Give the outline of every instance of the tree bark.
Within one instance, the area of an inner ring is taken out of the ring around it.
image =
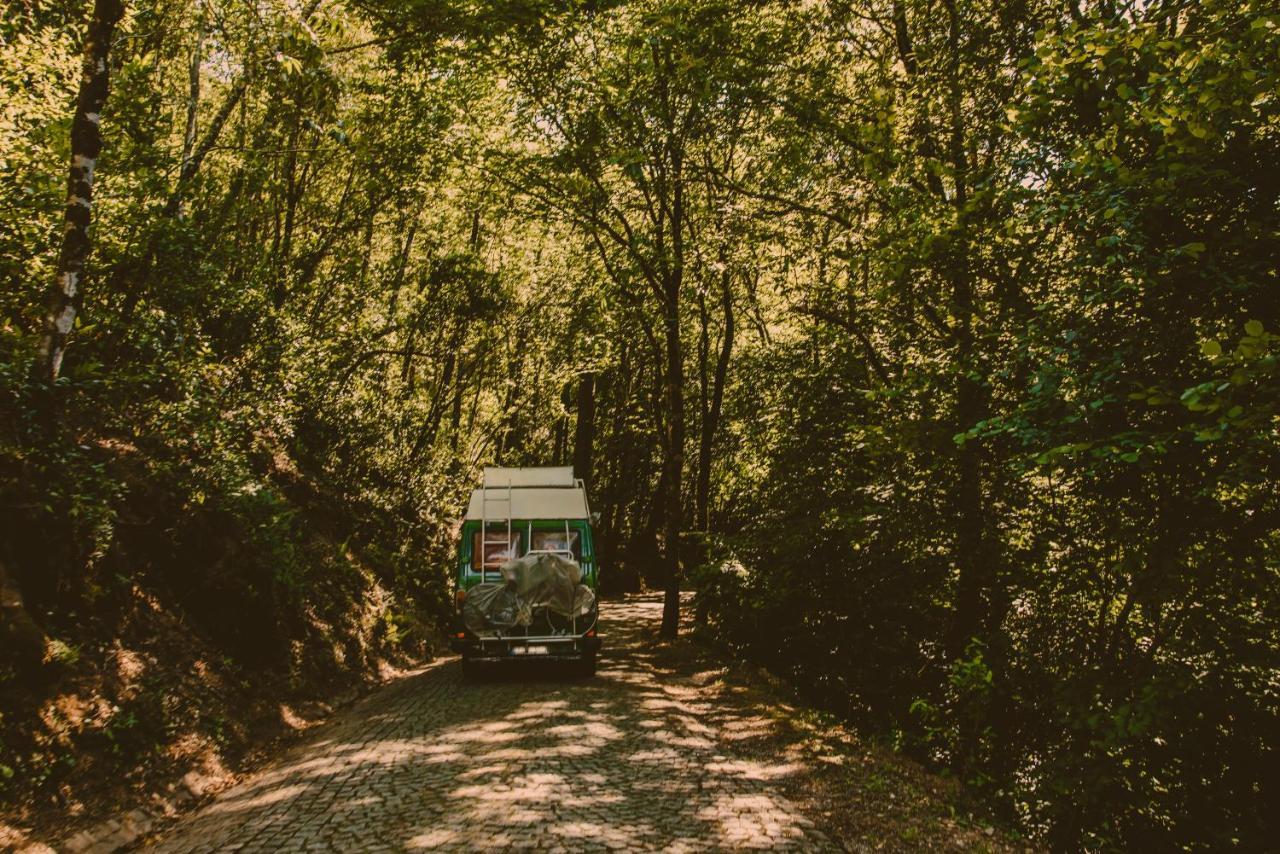
[[[667,362],[664,380],[664,393],[666,409],[664,538],[662,560],[665,584],[663,612],[660,635],[665,638],[677,637],[679,624],[680,568],[680,535],[683,527],[682,486],[684,470],[684,451],[685,433],[683,352],[679,319],[678,288],[675,284],[675,298],[669,294],[664,325]]]
[[[666,361],[664,392],[666,411],[666,441],[664,465],[667,481],[663,560],[666,582],[660,635],[671,640],[678,635],[680,614],[680,541],[684,520],[682,488],[685,468],[684,449],[686,434],[684,388],[684,359],[680,313],[684,268],[685,206],[681,148],[678,143],[671,147],[668,164],[670,187],[669,221],[670,257],[663,259],[662,296]],[[674,138],[673,128],[668,129]]]
[[[124,12],[123,0],[95,0],[93,15],[88,29],[83,52],[82,75],[71,130],[71,152],[63,237],[55,280],[48,292],[47,309],[33,370],[33,378],[49,383],[57,380],[64,354],[66,339],[73,325],[81,298],[80,292],[86,261],[91,247],[90,228],[95,165],[102,149],[101,115],[109,90],[109,54],[114,31]]]
[[[560,410],[562,414],[556,419],[553,440],[553,465],[558,466],[565,465],[568,455],[569,414],[574,395],[571,383],[566,381],[561,387],[560,400]]]
[[[595,433],[595,374],[587,371],[579,379],[576,396],[576,420],[574,441],[573,464],[575,475],[583,480],[589,489],[592,485],[593,469],[593,449]]]
[[[228,94],[219,110],[212,119],[200,143],[194,146],[190,154],[184,156],[176,183],[166,203],[163,214],[171,217],[176,215],[181,208],[185,192],[198,172],[205,158],[215,146],[224,126],[248,90],[249,81],[246,76],[239,80]]]
[[[965,431],[987,416],[988,403],[984,389],[975,377],[979,375],[973,327],[976,310],[970,240],[964,219],[968,198],[968,162],[965,154],[963,114],[961,101],[960,38],[960,18],[954,0],[943,3],[948,16],[949,87],[946,94],[949,123],[947,150],[953,173],[954,188],[953,201],[961,231],[955,239],[956,248],[948,269],[953,336],[956,342],[957,381],[954,432]],[[948,653],[953,661],[964,657],[971,639],[976,637],[987,644],[990,640],[992,602],[998,577],[998,556],[991,543],[979,446],[973,442],[964,442],[957,448],[956,536],[956,562],[958,569],[955,615],[948,640]]]
[[[200,101],[202,56],[205,24],[203,3],[197,0],[196,5],[196,31],[195,42],[190,56],[188,72],[189,90],[180,174],[185,171],[192,158],[196,142],[198,110]],[[181,201],[180,197],[176,197],[177,204],[176,214],[179,219],[185,218],[185,206]]]
[[[698,477],[695,494],[696,527],[705,535],[709,530],[709,502],[711,471],[715,439],[718,433],[721,418],[727,374],[732,352],[735,330],[730,273],[726,271],[721,274],[722,338],[716,360],[709,392],[704,388],[703,414],[699,439]]]
[[[237,106],[241,103],[248,90],[251,80],[251,75],[247,71],[235,83],[218,111],[212,119],[202,139],[189,156],[184,156],[177,180],[164,209],[164,215],[173,216],[179,211],[183,196],[191,181],[198,173],[204,159],[214,148],[224,126]],[[305,23],[309,21],[319,7],[321,0],[311,0],[301,15],[301,20]],[[282,44],[275,49],[281,49]],[[203,8],[201,12],[203,22]]]

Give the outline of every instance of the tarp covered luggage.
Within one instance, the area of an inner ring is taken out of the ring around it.
[[[576,562],[554,554],[543,553],[529,555],[506,562],[499,568],[504,582],[479,584],[469,589],[463,609],[463,619],[467,629],[477,636],[495,636],[530,627],[541,610],[570,620],[591,614],[595,606],[595,593],[582,582],[582,570]],[[548,620],[548,631],[553,629]]]

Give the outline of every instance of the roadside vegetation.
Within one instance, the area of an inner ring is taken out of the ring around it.
[[[690,627],[796,687],[809,703],[957,781],[1023,837],[1057,850],[1262,850],[1276,838],[1280,718],[1280,297],[1280,15],[1265,2],[602,0],[97,0],[9,3],[0,26],[0,820],[15,827],[123,805],[194,763],[229,761],[300,708],[374,682],[387,668],[432,654],[451,608],[447,564],[462,502],[483,464],[572,464],[591,490],[605,591],[665,590],[664,638]],[[680,615],[681,588],[698,590],[692,610]]]

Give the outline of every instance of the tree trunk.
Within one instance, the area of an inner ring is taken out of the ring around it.
[[[63,237],[55,281],[48,292],[47,309],[33,370],[33,377],[52,384],[58,377],[65,349],[66,338],[74,324],[85,266],[91,245],[89,232],[95,167],[102,148],[101,115],[109,90],[109,54],[114,31],[124,12],[123,0],[96,0],[84,45],[81,81],[71,129],[71,152]]]
[[[993,567],[986,546],[984,498],[978,444],[966,441],[957,448],[958,477],[954,501],[956,510],[956,563],[959,570],[954,618],[947,652],[953,661],[963,657],[971,639],[981,635]],[[973,316],[974,312],[973,291],[967,246],[963,241],[951,263],[951,313],[955,319],[957,382],[954,421],[951,432],[956,433],[967,430],[983,417],[982,391],[973,377],[977,370],[974,358]],[[963,181],[958,178],[957,200],[962,205],[965,192]]]
[[[695,499],[696,525],[704,535],[709,531],[709,496],[714,444],[719,427],[723,405],[725,387],[735,331],[730,274],[726,271],[722,275],[721,287],[722,321],[722,337],[710,389],[709,401],[704,401],[702,421],[699,440],[698,479],[696,486]]]
[[[459,346],[462,330],[461,326],[456,326],[451,332],[446,358],[441,377],[432,394],[431,404],[410,454],[410,460],[416,459],[423,450],[436,440],[446,404],[446,397],[452,393],[454,402],[453,419],[453,429],[456,430],[456,423],[460,416],[460,399],[462,383],[462,373]],[[458,375],[456,384],[454,378],[455,370]]]
[[[573,391],[570,383],[566,382],[562,385],[560,398],[562,415],[557,418],[553,441],[553,465],[558,466],[565,465],[568,455],[569,412],[573,397]]]
[[[174,216],[180,210],[186,190],[199,171],[204,159],[214,148],[224,126],[247,92],[249,82],[247,77],[242,77],[231,90],[218,111],[211,120],[202,139],[198,145],[194,145],[189,153],[185,151],[178,177],[163,210],[164,216]]]
[[[702,487],[704,471],[709,471],[707,434],[710,420],[711,396],[711,349],[710,314],[707,307],[705,294],[700,291],[697,296],[699,327],[697,354],[697,367],[699,415],[698,429],[699,441],[695,481],[694,520],[695,530],[705,532],[703,524],[704,510]],[[697,564],[702,563],[700,551],[695,560]]]
[[[198,113],[201,85],[201,73],[205,20],[203,2],[196,0],[196,31],[195,42],[190,56],[188,72],[189,90],[180,174],[186,171],[192,158],[196,142]],[[185,205],[181,202],[181,197],[177,195],[177,208],[176,213],[179,219],[185,218]]]
[[[627,431],[627,413],[634,396],[635,374],[628,345],[624,337],[620,344],[619,358],[616,370],[602,380],[601,387],[593,390],[606,395],[603,409],[612,415],[602,455],[608,475],[598,480],[602,515],[600,564],[608,573],[602,576],[612,592],[637,592],[640,588],[639,563],[632,558],[638,537],[648,535],[653,543],[652,525],[642,531],[637,524],[637,514],[630,511],[635,502],[638,485],[646,481],[649,473],[642,471],[642,457],[647,450]]]
[[[682,486],[684,470],[684,447],[685,437],[683,357],[678,308],[678,298],[674,299],[669,294],[664,324],[667,361],[664,382],[664,394],[666,406],[664,525],[662,568],[665,583],[663,613],[660,633],[663,638],[675,638],[678,633],[680,601],[680,535],[683,527]]]
[[[665,529],[668,490],[667,485],[668,470],[665,458],[659,462],[657,483],[645,506],[645,524],[628,543],[628,557],[637,567],[637,577],[645,581],[655,580],[665,588],[666,580],[659,541],[660,535]],[[639,482],[647,483],[652,474],[647,465],[641,468],[644,477],[635,479]],[[647,568],[656,567],[656,573]]]
[[[961,89],[959,12],[953,0],[944,3],[949,18],[948,41],[950,72],[948,95],[949,135],[946,146],[953,171],[954,189],[953,202],[962,231],[956,236],[954,256],[950,260],[948,274],[951,286],[950,305],[956,341],[957,383],[954,432],[965,431],[987,416],[987,394],[975,377],[979,375],[973,326],[976,311],[970,239],[964,222],[968,200],[968,164],[965,152]],[[952,661],[964,657],[970,640],[976,636],[985,643],[990,643],[992,603],[999,574],[998,557],[989,533],[979,445],[967,441],[957,448],[958,481],[955,501],[957,517],[956,561],[959,572],[955,614],[947,649]]]
[[[174,216],[179,210],[185,192],[200,169],[204,159],[214,148],[224,126],[247,93],[251,80],[250,74],[247,68],[228,93],[223,103],[211,120],[200,143],[194,147],[189,156],[184,156],[177,180],[164,209],[164,216]],[[303,11],[301,19],[305,24],[314,15],[320,4],[320,0],[312,0]],[[276,46],[275,50],[284,49],[282,44]],[[200,15],[203,24],[203,6]],[[255,140],[254,148],[260,147]],[[239,181],[234,186],[241,186]]]
[[[993,556],[988,553],[985,520],[984,498],[978,449],[974,443],[966,442],[957,449],[958,478],[955,497],[957,529],[956,546],[956,563],[959,570],[954,619],[948,646],[948,655],[953,661],[962,657],[971,639],[982,635],[987,607],[986,603],[994,578]],[[960,376],[953,429],[957,432],[965,430],[981,419],[981,397],[977,384],[967,376]],[[968,362],[967,355],[960,358],[962,366]],[[972,335],[967,328],[962,333],[967,338]],[[961,351],[969,350],[962,343]]]
[[[576,420],[574,441],[573,464],[575,475],[583,480],[589,489],[592,485],[593,469],[593,449],[595,433],[595,375],[591,371],[580,376],[576,397]]]
[[[460,356],[453,393],[453,398],[450,416],[450,450],[456,452],[459,444],[461,422],[463,405],[464,385],[464,366]]]

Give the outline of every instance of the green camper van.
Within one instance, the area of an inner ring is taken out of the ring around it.
[[[536,659],[569,662],[586,675],[594,674],[599,647],[597,590],[599,575],[585,485],[569,467],[485,468],[482,485],[473,491],[461,528],[455,571],[456,623],[451,646],[461,654],[464,672],[472,672],[482,663]]]

